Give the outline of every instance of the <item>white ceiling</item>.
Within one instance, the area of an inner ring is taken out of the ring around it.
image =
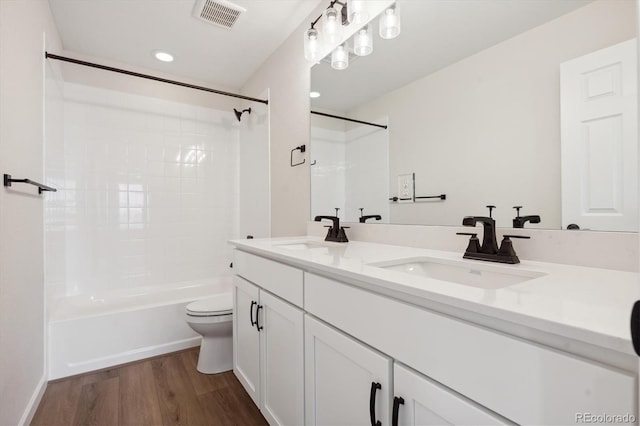
[[[233,0],[234,3],[247,9],[240,17],[232,29],[222,28],[193,18],[192,13],[196,0],[49,0],[51,7],[65,50],[149,68],[210,83],[216,86],[239,89],[261,65],[319,4],[321,0]],[[164,50],[176,56],[173,63],[161,63],[152,57],[152,50]],[[300,34],[300,54],[302,54],[302,34]]]
[[[390,40],[382,40],[377,36],[378,22],[374,19],[374,51],[368,57],[356,57],[346,70],[338,71],[331,68],[329,63],[323,61],[312,68],[311,90],[319,91],[322,97],[310,100],[313,108],[324,108],[338,112],[346,112],[361,104],[374,99],[387,92],[398,88],[471,55],[587,4],[593,0],[398,0],[401,10],[402,30],[398,38]]]

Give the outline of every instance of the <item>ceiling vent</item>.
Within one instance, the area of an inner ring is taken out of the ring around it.
[[[242,13],[246,12],[246,9],[242,7],[225,0],[197,0],[194,10],[193,16],[203,21],[228,29],[232,28]]]

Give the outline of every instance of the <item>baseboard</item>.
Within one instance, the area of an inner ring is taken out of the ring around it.
[[[19,426],[30,425],[32,421],[36,411],[41,401],[47,386],[46,372],[42,376],[30,400],[19,422]]]
[[[201,336],[190,338],[158,345],[146,347],[114,354],[99,358],[92,359],[75,363],[67,363],[62,371],[57,371],[56,373],[50,372],[49,380],[55,380],[66,377],[106,368],[135,361],[186,349],[200,345]]]

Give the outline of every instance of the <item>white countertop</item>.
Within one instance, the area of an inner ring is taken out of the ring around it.
[[[464,259],[468,264],[499,271],[537,272],[545,275],[502,288],[486,289],[403,273],[369,265],[370,263],[415,257],[428,257],[447,260],[462,260],[462,253],[458,253],[354,241],[347,243],[326,243],[319,237],[298,237],[243,240],[234,240],[229,243],[241,249],[314,272],[327,274],[368,283],[373,291],[380,287],[388,293],[419,298],[507,321],[627,354],[634,354],[630,333],[630,314],[634,302],[640,299],[639,273],[522,260],[518,265],[506,265]],[[310,241],[321,243],[326,247],[293,250],[283,245]]]

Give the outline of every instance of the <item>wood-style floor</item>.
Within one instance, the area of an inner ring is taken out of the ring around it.
[[[200,374],[196,368],[199,347],[108,369],[50,382],[34,417],[31,425],[103,425],[107,426],[128,425],[267,425],[265,420],[232,372],[210,375]]]

